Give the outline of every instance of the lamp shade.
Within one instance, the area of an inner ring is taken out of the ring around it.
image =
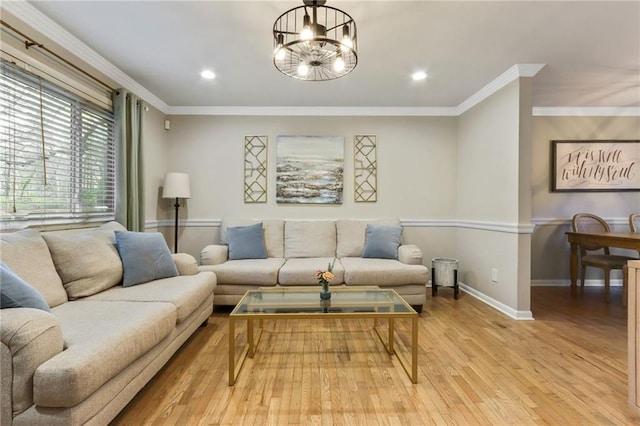
[[[169,172],[165,176],[162,198],[191,198],[189,175],[185,173]]]

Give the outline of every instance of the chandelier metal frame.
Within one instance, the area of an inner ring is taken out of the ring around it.
[[[325,5],[326,0],[303,0],[304,5],[290,9],[278,17],[273,25],[274,48],[273,61],[276,68],[285,75],[304,81],[324,81],[339,78],[351,72],[356,66],[358,61],[357,52],[357,28],[354,19],[348,14],[342,10]]]

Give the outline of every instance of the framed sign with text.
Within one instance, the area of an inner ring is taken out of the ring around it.
[[[572,140],[552,141],[551,164],[552,175],[551,180],[551,188],[552,192],[623,191],[640,191],[640,140],[588,140],[584,141]]]

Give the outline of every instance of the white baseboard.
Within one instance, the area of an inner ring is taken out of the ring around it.
[[[571,284],[570,280],[565,280],[560,279],[556,280],[531,280],[531,287],[545,287],[552,286],[569,287]],[[603,287],[605,281],[596,279],[585,280],[585,287]],[[620,279],[610,279],[610,286],[612,287],[623,286],[621,277]],[[577,285],[580,286],[579,279]]]
[[[460,289],[465,292],[513,319],[518,320],[534,320],[533,316],[531,311],[518,311],[496,300],[461,282],[459,284]]]

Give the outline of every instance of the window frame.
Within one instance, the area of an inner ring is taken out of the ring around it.
[[[38,75],[22,69],[15,64],[2,59],[0,73],[2,77],[0,84],[0,157],[12,148],[20,149],[33,144],[36,138],[17,140],[15,133],[11,136],[12,116],[10,110],[23,114],[23,121],[31,113],[29,126],[36,122],[40,126],[62,125],[61,134],[68,132],[68,147],[59,135],[49,139],[49,148],[55,147],[65,149],[69,156],[67,174],[63,171],[52,172],[63,184],[55,189],[65,195],[60,199],[63,207],[56,207],[54,211],[48,211],[46,203],[40,204],[38,209],[24,210],[13,213],[11,198],[15,198],[16,185],[10,182],[0,183],[0,228],[13,229],[34,226],[66,225],[90,222],[103,222],[114,220],[116,204],[117,148],[116,124],[113,111],[99,106]],[[54,111],[46,111],[45,102],[35,107],[33,97],[30,102],[23,99],[9,106],[8,93],[20,85],[27,86],[30,90],[69,106],[70,115],[63,117]],[[0,162],[0,176],[15,176],[18,162],[15,157],[7,161]],[[82,196],[88,194],[83,188],[87,183],[99,201],[92,205]],[[52,187],[46,188],[42,182],[35,198],[47,197],[47,193]],[[94,173],[87,164],[97,165],[100,173]],[[45,130],[44,147],[47,148],[47,135]],[[41,105],[43,110],[42,122],[39,114]],[[16,111],[22,107],[28,108],[22,112]],[[43,166],[31,166],[35,169]],[[24,191],[22,197],[27,198]],[[47,162],[45,153],[45,168]]]

